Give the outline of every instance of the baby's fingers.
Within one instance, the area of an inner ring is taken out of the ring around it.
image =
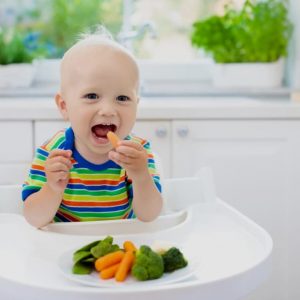
[[[58,156],[62,156],[68,158],[70,158],[72,154],[72,151],[71,150],[55,149],[56,150],[52,150],[49,154],[48,158],[52,158]]]
[[[122,154],[127,157],[134,158],[138,156],[140,152],[140,150],[137,150],[134,148],[126,146],[118,146],[120,147],[116,148],[116,152],[120,153],[121,154]]]
[[[128,165],[132,160],[133,159],[125,156],[125,155],[118,153],[114,151],[110,151],[108,154],[109,159],[113,160],[116,163],[125,168],[126,167],[125,164]]]
[[[67,164],[59,162],[56,162],[49,164],[47,168],[50,172],[59,172],[57,171],[69,172],[70,168]]]
[[[59,172],[55,172],[55,174],[58,182],[60,180],[65,180],[69,177],[69,173],[64,171],[57,171]]]
[[[117,149],[118,149],[122,146],[124,146],[132,148],[137,150],[140,151],[144,149],[142,145],[138,143],[128,140],[122,140],[120,141],[119,141],[118,145],[119,145]]]
[[[49,166],[54,166],[58,167],[58,169],[55,170],[59,170],[59,167],[60,165],[65,165],[69,170],[72,166],[72,163],[69,158],[67,158],[63,156],[55,156],[47,159],[47,162]]]

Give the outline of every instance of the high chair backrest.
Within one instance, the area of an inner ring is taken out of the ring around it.
[[[206,167],[199,170],[195,177],[190,177],[161,179],[163,196],[164,198],[164,213],[180,210],[184,209],[193,204],[201,202],[211,202],[216,200],[215,188],[214,187],[213,175],[211,169]],[[22,214],[23,204],[21,198],[22,185],[0,185],[0,212],[11,213],[17,213]]]
[[[216,201],[216,197],[213,177],[212,170],[208,167],[204,167],[206,168],[202,168],[197,172],[195,177],[172,178],[164,179],[162,181],[163,192],[164,202],[164,212],[175,211],[185,209],[189,206],[201,202],[211,202]]]
[[[21,195],[22,186],[20,185],[0,185],[0,213],[13,213],[22,214],[23,202],[22,204]]]

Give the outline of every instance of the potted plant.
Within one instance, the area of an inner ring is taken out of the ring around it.
[[[6,29],[0,27],[0,88],[13,87],[26,87],[30,86],[34,78],[34,68],[32,64],[33,55],[27,47],[26,47],[23,34],[14,28]]]
[[[215,85],[221,87],[277,87],[282,84],[283,72],[283,59],[287,54],[287,49],[292,30],[292,25],[288,18],[287,2],[283,0],[246,0],[241,10],[238,10],[229,5],[225,7],[224,15],[220,16],[215,15],[203,20],[196,21],[193,25],[193,29],[191,39],[193,46],[203,49],[203,51],[211,55],[215,63],[213,80]]]

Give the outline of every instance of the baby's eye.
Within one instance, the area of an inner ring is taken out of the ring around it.
[[[120,95],[115,99],[122,102],[128,101],[131,99],[127,96],[123,95]]]
[[[93,100],[97,99],[100,97],[95,93],[89,93],[85,95],[84,98],[90,99]]]

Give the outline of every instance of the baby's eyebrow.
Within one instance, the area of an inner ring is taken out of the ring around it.
[[[101,88],[100,90],[98,86],[98,88],[96,87],[92,87],[88,88],[85,88],[80,91],[84,94],[91,93],[97,93],[99,94],[101,90]]]
[[[85,90],[95,90],[100,88],[102,88],[98,86],[100,85],[91,85],[93,86],[87,86],[82,88]]]

